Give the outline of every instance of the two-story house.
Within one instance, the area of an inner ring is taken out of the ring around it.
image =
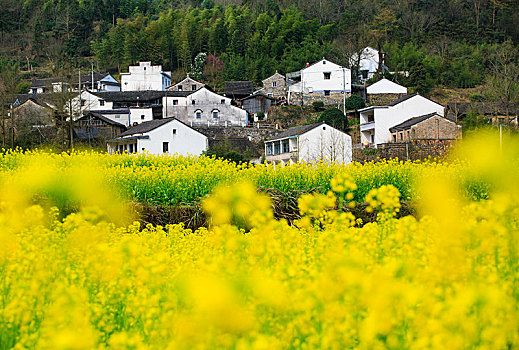
[[[246,126],[248,114],[245,110],[231,104],[231,99],[220,95],[210,90],[205,86],[193,92],[194,91],[168,91],[164,98],[164,118],[174,117],[183,122],[189,125],[195,125]]]
[[[411,94],[403,97],[384,106],[372,106],[359,110],[360,116],[360,124],[361,144],[372,147],[392,141],[390,128],[403,122],[411,118],[421,116],[432,113],[436,113],[441,116],[444,116],[444,107],[441,105],[418,94]]]
[[[288,87],[288,102],[292,104],[311,104],[316,101],[321,101],[326,105],[336,104],[341,104],[345,96],[348,97],[351,93],[351,73],[350,69],[343,67],[323,58],[323,59],[297,72],[288,74],[292,82],[299,80]]]
[[[129,66],[129,72],[121,73],[121,91],[145,91],[147,90],[164,91],[171,85],[171,72],[162,71],[162,66],[160,65],[153,66],[150,62],[139,62],[139,66]]]
[[[193,92],[196,91],[205,86],[205,84],[197,81],[193,79],[187,73],[187,77],[178,83],[173,85],[168,88],[167,87],[167,91],[181,91],[185,92],[189,91]]]
[[[309,162],[326,161],[346,164],[352,162],[352,141],[351,136],[322,122],[306,125],[294,127],[286,130],[265,142],[265,154],[267,162],[277,164],[281,163],[286,164],[304,161]]]
[[[257,91],[264,94],[269,97],[277,99],[281,99],[286,98],[286,78],[277,71],[273,75],[267,78],[262,81],[263,87]]]

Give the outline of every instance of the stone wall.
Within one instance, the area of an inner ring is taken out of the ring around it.
[[[396,142],[407,142],[410,140],[428,140],[433,139],[448,140],[461,138],[461,126],[447,119],[440,116],[435,116],[411,126],[409,129],[392,133],[392,139]]]
[[[262,145],[265,140],[273,137],[280,133],[283,130],[272,129],[268,129],[249,127],[215,127],[197,126],[192,128],[202,133],[207,136],[211,139],[233,138],[251,138],[251,142],[252,142],[256,145]]]
[[[368,148],[364,149],[354,149],[353,155],[354,161],[362,162],[377,161],[377,159],[388,159],[397,158],[401,160],[422,160],[429,157],[436,158],[446,157],[456,141],[454,140],[416,140],[416,141],[396,143],[388,143],[380,145],[375,149]]]
[[[323,92],[316,92],[303,94],[299,93],[291,93],[290,100],[291,104],[299,105],[303,102],[303,105],[312,105],[313,102],[319,101],[324,103],[324,105],[342,105],[344,100],[342,91],[332,91],[329,96],[325,96]],[[352,93],[346,92],[346,98],[350,97]]]
[[[393,102],[402,97],[406,95],[407,94],[371,94],[369,95],[368,96],[368,105],[373,106],[383,106]]]
[[[286,82],[284,76],[277,74],[275,74],[270,77],[264,80],[263,81],[263,88],[262,92],[267,95],[272,93],[272,97],[277,98],[284,98],[286,95]],[[276,87],[273,87],[271,83],[276,82]]]

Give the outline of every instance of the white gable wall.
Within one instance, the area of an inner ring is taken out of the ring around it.
[[[139,66],[129,66],[129,73],[121,73],[121,91],[137,91],[154,90],[163,91],[171,85],[171,79],[165,76],[161,65],[153,66],[152,67],[151,62],[139,62]]]
[[[328,125],[323,124],[299,136],[298,143],[300,161],[313,162],[323,159],[330,161],[335,161],[340,163],[347,164],[352,162],[352,141],[351,136]]]
[[[318,92],[327,90],[332,91],[341,91],[346,90],[346,92],[351,92],[351,71],[327,60],[324,59],[302,70],[301,71],[301,84],[289,87],[292,92],[299,92],[302,87],[304,93]],[[330,79],[325,79],[325,73],[330,73]]]
[[[366,91],[368,95],[381,94],[407,94],[407,88],[384,78],[377,82],[367,87]]]
[[[417,95],[394,106],[387,108],[376,108],[374,112],[375,130],[375,144],[379,144],[386,143],[391,141],[391,133],[388,129],[411,118],[424,115],[431,113],[437,113],[442,116],[444,116],[444,107],[420,95]]]
[[[201,155],[207,148],[207,137],[180,122],[176,120],[172,120],[172,121],[153,130],[147,133],[150,139],[139,139],[137,145],[138,153],[143,152],[143,148],[148,152],[152,154],[163,154],[163,142],[168,142],[169,148],[168,154],[176,154],[185,156],[190,155]],[[177,133],[172,133],[174,129]]]

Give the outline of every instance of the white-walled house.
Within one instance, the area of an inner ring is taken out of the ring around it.
[[[265,149],[266,161],[272,163],[295,163],[303,161],[310,162],[324,161],[335,162],[346,164],[352,162],[352,141],[351,136],[322,122],[290,128],[265,142]]]
[[[79,110],[76,114],[80,116],[88,112],[95,112],[118,123],[120,123],[128,127],[147,121],[158,119],[162,119],[162,99],[166,92],[159,91],[129,91],[105,92],[83,91],[80,96],[74,99],[73,103]]]
[[[148,90],[165,91],[171,84],[171,72],[166,72],[162,70],[162,66],[160,65],[153,66],[150,62],[139,62],[139,66],[129,66],[129,72],[125,73],[121,73],[121,91],[143,91]]]
[[[145,152],[157,155],[167,154],[172,155],[201,155],[203,151],[207,150],[208,144],[208,137],[174,118],[168,118],[149,121],[139,124],[120,134],[118,138],[108,141],[107,145],[108,153],[112,154],[117,153],[141,153]]]
[[[393,94],[407,94],[407,88],[389,80],[385,78],[382,79],[367,87],[366,91],[368,95]]]
[[[351,73],[350,69],[341,66],[323,58],[323,59],[305,68],[298,72],[287,74],[292,79],[300,79],[300,81],[289,86],[288,89],[288,102],[296,104],[300,103],[307,104],[317,101],[321,101],[327,104],[335,104],[342,103],[344,92],[348,97],[351,92]]]
[[[368,46],[362,50],[360,56],[360,60],[358,54],[353,54],[350,60],[351,66],[356,66],[358,63],[359,75],[359,81],[364,82],[372,78],[379,69],[379,51],[373,48]]]
[[[246,126],[248,114],[244,109],[232,105],[230,98],[217,94],[206,87],[203,87],[193,92],[177,91],[168,91],[164,98],[164,118],[173,117],[189,125],[203,125]]]
[[[186,92],[189,91],[193,92],[205,86],[205,84],[197,81],[192,78],[187,74],[186,78],[179,82],[166,89],[169,91],[182,91]]]
[[[391,135],[390,128],[403,122],[411,118],[424,115],[431,113],[436,113],[441,116],[444,116],[444,107],[441,105],[418,94],[407,95],[389,104],[382,106],[372,106],[359,110],[360,116],[360,121],[361,143],[366,146],[374,146],[389,142],[391,141]]]

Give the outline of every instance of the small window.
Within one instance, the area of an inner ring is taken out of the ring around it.
[[[143,71],[146,71],[146,67],[142,68],[145,70]]]
[[[219,113],[218,111],[214,111],[212,112],[213,116],[214,119],[218,119],[219,117]]]
[[[331,73],[330,72],[326,72],[322,74],[324,74],[324,80],[330,80],[331,76]]]
[[[289,151],[289,140],[287,139],[282,141],[282,153],[288,153]]]
[[[168,153],[169,151],[169,143],[167,142],[163,142],[163,153]]]
[[[326,127],[323,126],[323,130],[326,130]]]
[[[174,134],[172,135],[176,135],[177,133],[177,129],[173,129],[172,133]]]
[[[179,85],[178,87],[178,91],[182,91],[183,90],[182,85]]]
[[[221,101],[221,104],[225,104],[225,100],[223,98]]]
[[[138,125],[139,123],[138,122],[134,122],[133,125],[134,126]]]
[[[192,91],[195,91],[197,88],[195,84],[193,84],[192,87]]]
[[[173,105],[178,105],[178,100],[173,100]]]
[[[195,105],[196,103],[196,101],[194,100],[192,100],[192,105]]]
[[[141,115],[141,120],[144,120],[145,119],[145,115]]]
[[[195,117],[198,119],[202,118],[201,117],[201,113],[202,115],[201,111],[197,111],[195,114]]]
[[[99,104],[100,106],[104,106],[105,105],[105,101],[103,100],[99,100]]]
[[[272,83],[272,87],[275,88],[277,87],[277,81],[273,81]]]
[[[326,64],[326,61],[323,60],[323,64]]]
[[[393,137],[393,142],[396,142],[396,134],[394,134]]]
[[[324,90],[324,96],[330,96],[330,91],[328,90]]]
[[[403,140],[403,134],[401,131],[400,136],[400,140]]]
[[[273,147],[272,143],[268,143],[266,147],[266,155],[272,155]]]
[[[115,118],[118,119],[120,118],[120,115],[115,115]]]
[[[81,101],[81,105],[82,107],[85,106],[85,100],[82,99]]]

